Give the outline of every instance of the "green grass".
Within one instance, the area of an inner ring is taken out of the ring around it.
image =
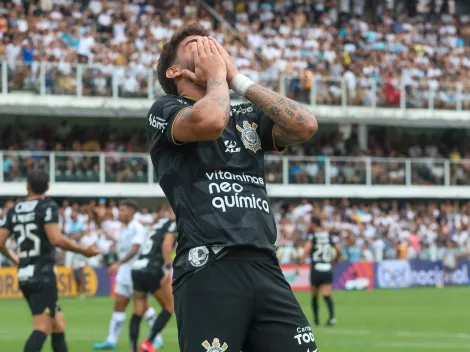
[[[380,290],[364,292],[336,292],[334,296],[337,311],[338,325],[333,328],[315,328],[314,332],[320,352],[373,352],[450,351],[455,352],[470,351],[470,311],[469,306],[470,288],[433,289]],[[103,340],[107,334],[109,320],[113,301],[109,298],[89,298],[85,300],[73,299],[62,299],[61,305],[65,313],[67,322],[67,337],[70,352],[91,351],[92,343]],[[20,351],[31,329],[31,318],[25,302],[21,300],[2,300],[0,304],[0,352],[13,352]],[[176,328],[174,318],[164,332],[165,352],[179,352],[176,337]],[[297,296],[311,322],[310,297],[306,292]],[[118,351],[129,352],[127,323],[121,335]],[[325,321],[327,317],[322,300],[321,321]],[[143,321],[141,337],[148,333],[146,325]],[[51,352],[50,345],[47,341],[45,352]]]

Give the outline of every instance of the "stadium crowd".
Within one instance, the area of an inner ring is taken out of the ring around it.
[[[331,184],[366,184],[366,162],[363,157],[374,157],[371,167],[371,183],[376,184],[395,184],[402,185],[406,183],[406,164],[402,157],[421,158],[436,158],[413,162],[411,166],[412,173],[411,180],[412,184],[444,185],[445,165],[441,158],[450,159],[450,185],[470,185],[470,141],[465,130],[441,130],[411,136],[408,131],[395,130],[391,128],[377,127],[370,128],[368,134],[368,144],[366,148],[360,148],[357,127],[331,126],[320,129],[319,133],[309,142],[303,145],[292,147],[283,155],[298,157],[289,161],[288,183],[325,183],[325,157],[332,157],[330,170]],[[24,180],[28,170],[39,165],[49,170],[50,156],[40,152],[47,151],[55,151],[55,182],[98,182],[100,178],[100,158],[97,152],[123,153],[138,153],[136,154],[107,154],[104,159],[105,175],[105,182],[148,182],[148,147],[144,129],[139,127],[139,123],[119,127],[108,125],[106,119],[97,125],[82,125],[73,120],[64,120],[58,125],[25,125],[21,123],[0,125],[0,151],[4,150],[3,161],[3,178],[7,182]],[[283,182],[282,162],[278,155],[267,159],[266,168],[266,177],[269,182],[276,183]],[[356,159],[340,159],[345,157],[353,157]],[[74,154],[70,152],[91,154]],[[386,157],[395,159],[379,159]]]
[[[322,219],[322,226],[336,236],[343,250],[343,260],[353,261],[380,261],[388,259],[407,259],[440,260],[451,251],[456,258],[466,258],[470,256],[470,202],[461,203],[457,201],[433,202],[419,201],[411,202],[387,201],[343,200],[306,200],[298,201],[274,200],[272,204],[278,228],[277,246],[279,259],[282,264],[296,263],[302,254],[303,244],[311,228],[312,217]],[[118,219],[118,210],[115,200],[100,199],[87,202],[63,200],[60,209],[60,226],[66,235],[85,244],[96,243],[105,252],[103,256],[91,259],[89,265],[97,267],[111,264],[116,258],[117,233],[122,226]],[[136,215],[137,219],[148,228],[168,212],[167,206],[162,206],[153,212],[147,208],[142,208]],[[6,201],[0,211],[0,221],[6,213],[7,208],[14,205],[14,201]],[[59,264],[64,264],[64,254],[58,251]],[[68,265],[82,265],[85,259],[81,258],[77,262]],[[14,241],[10,240],[10,246],[14,249]]]
[[[279,89],[280,74],[295,77],[287,82],[288,93],[296,99],[309,100],[312,78],[316,79],[317,104],[340,104],[343,87],[339,81],[344,80],[349,105],[370,105],[374,98],[379,106],[399,106],[401,83],[405,87],[408,107],[427,107],[432,96],[435,108],[455,108],[457,97],[457,82],[462,82],[463,108],[470,109],[470,60],[468,54],[470,34],[470,18],[467,14],[449,15],[445,8],[442,14],[408,16],[404,10],[395,15],[380,4],[374,16],[361,1],[344,16],[337,0],[257,1],[209,1],[215,10],[236,28],[235,32],[228,30],[226,24],[217,21],[201,6],[197,9],[195,0],[175,1],[130,0],[125,2],[104,0],[62,0],[22,1],[0,1],[0,58],[8,64],[8,87],[9,91],[24,90],[39,91],[39,62],[51,63],[46,69],[46,91],[50,94],[75,94],[77,87],[76,76],[77,64],[91,64],[83,69],[82,96],[111,96],[113,77],[121,97],[147,97],[149,70],[154,69],[163,45],[176,29],[187,23],[198,21],[211,30],[214,36],[226,46],[242,73],[267,87]],[[163,93],[157,83],[153,89],[157,95]],[[378,89],[376,96],[372,97],[374,86]]]

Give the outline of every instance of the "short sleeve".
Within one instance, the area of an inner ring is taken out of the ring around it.
[[[145,229],[141,224],[137,223],[135,225],[134,231],[135,231],[134,235],[132,239],[132,243],[133,245],[136,244],[142,246],[144,246],[143,245],[145,241]]]
[[[51,201],[46,204],[45,203],[43,208],[44,210],[43,215],[44,225],[48,224],[59,223],[58,205],[55,202]]]
[[[166,232],[169,233],[175,233],[177,228],[176,222],[174,221],[170,221],[169,220],[168,225]]]
[[[166,144],[181,145],[184,143],[180,143],[174,139],[173,130],[175,121],[182,112],[182,111],[191,107],[191,105],[182,98],[175,96],[164,96],[153,104],[147,115],[147,121],[148,137],[152,147],[157,145],[162,146]]]
[[[273,129],[275,124],[270,117],[266,115],[263,111],[253,104],[253,110],[255,114],[257,122],[259,126],[259,133],[263,151],[274,151],[283,152],[286,148],[277,147],[274,140]]]
[[[307,240],[313,242],[314,238],[314,234],[311,234],[311,233],[307,235]]]

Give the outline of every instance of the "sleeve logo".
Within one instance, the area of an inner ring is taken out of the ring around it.
[[[252,150],[255,154],[259,150],[261,150],[261,141],[256,131],[258,125],[255,123],[250,124],[246,119],[243,123],[243,128],[238,125],[236,126],[238,131],[241,133],[241,138],[246,149]]]
[[[149,125],[163,132],[168,124],[165,120],[159,117],[153,116],[155,115],[150,114],[149,119]]]
[[[227,343],[225,343],[222,345],[220,344],[220,340],[217,338],[215,338],[212,343],[212,346],[207,340],[202,343],[202,345],[206,350],[208,352],[222,352],[226,351],[228,347]]]

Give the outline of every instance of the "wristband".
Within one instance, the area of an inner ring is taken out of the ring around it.
[[[232,80],[230,86],[231,89],[244,98],[245,98],[246,92],[251,85],[256,84],[252,80],[245,76],[241,74],[237,74]]]
[[[172,267],[172,265],[170,264],[165,264],[163,267],[164,270],[167,271],[171,271]]]

